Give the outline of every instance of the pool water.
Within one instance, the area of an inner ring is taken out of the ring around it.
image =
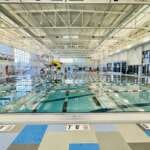
[[[26,78],[17,78],[13,83],[3,84],[0,85],[0,112],[3,113],[39,113],[85,113],[116,112],[142,112],[146,112],[150,111],[150,88],[146,83],[140,82],[137,78],[113,75],[103,75],[96,73],[86,73],[84,72],[77,75],[75,79],[67,80],[57,83],[50,82],[47,78],[43,79],[39,78],[38,79]]]

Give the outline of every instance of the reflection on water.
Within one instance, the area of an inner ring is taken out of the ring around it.
[[[64,78],[64,80],[57,82],[53,82],[47,77],[38,78],[34,78],[29,74],[22,76],[17,76],[13,81],[6,84],[0,84],[0,112],[31,112],[36,113],[53,112],[57,113],[66,112],[96,112],[94,113],[103,112],[115,112],[144,111],[150,111],[150,87],[144,83],[145,79],[138,79],[138,77],[132,76],[110,75],[87,72],[80,72],[70,78]]]
[[[16,82],[16,97],[19,98],[26,95],[31,91],[32,91],[32,82],[31,75],[25,75],[27,76],[23,76],[17,77]]]
[[[4,106],[9,104],[9,103],[13,101],[20,100],[18,99],[26,95],[30,92],[32,91],[32,80],[30,75],[25,75],[27,76],[17,76],[15,80],[15,83],[14,81],[9,83],[1,84],[0,89],[1,93],[0,91],[0,106]]]
[[[83,80],[78,79],[72,80],[74,79],[67,79],[63,82],[66,84],[84,84],[85,82],[85,80],[81,79]]]

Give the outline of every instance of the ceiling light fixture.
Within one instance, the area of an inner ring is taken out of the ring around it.
[[[78,39],[80,37],[76,35],[71,36],[67,35],[65,35],[64,34],[63,39],[67,39],[71,38],[74,39]]]
[[[76,35],[72,36],[70,36],[72,37],[70,38],[77,39],[80,37]]]
[[[63,39],[69,39],[69,37],[70,36],[67,35],[63,36]]]

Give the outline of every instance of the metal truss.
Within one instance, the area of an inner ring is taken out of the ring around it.
[[[92,3],[107,4],[150,4],[150,0],[116,0],[118,1],[114,0],[75,0],[77,1],[69,0],[37,0],[39,1],[35,0],[8,0],[10,1],[6,0],[1,0],[0,3]]]

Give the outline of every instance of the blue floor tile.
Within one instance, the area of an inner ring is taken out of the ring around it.
[[[20,133],[13,142],[12,144],[40,144],[41,141],[44,135],[47,128],[47,125],[26,125]]]
[[[99,144],[89,143],[85,144],[87,143],[83,143],[81,144],[69,144],[69,150],[100,150],[100,148]]]

